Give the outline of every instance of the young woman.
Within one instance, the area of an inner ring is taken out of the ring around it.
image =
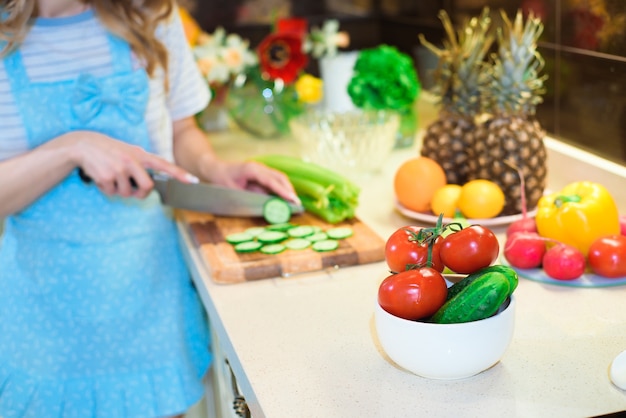
[[[196,70],[173,0],[0,0],[0,218],[6,218],[0,249],[0,417],[158,417],[182,414],[203,395],[201,380],[210,363],[209,339],[203,311],[182,258],[172,217],[160,203],[146,168],[165,172],[184,182],[207,181],[235,188],[266,188],[289,200],[298,201],[287,177],[262,165],[248,162],[228,162],[217,159],[203,133],[195,125],[193,115],[208,104],[209,91]],[[79,169],[94,181],[87,183],[79,175]]]

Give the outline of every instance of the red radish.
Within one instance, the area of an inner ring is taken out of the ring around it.
[[[529,232],[519,231],[512,234],[507,238],[504,249],[504,256],[511,266],[523,269],[536,268],[541,266],[544,255],[546,252],[546,239],[541,237],[535,232]]]
[[[508,226],[506,233],[507,237],[516,232],[520,231],[533,232],[537,232],[536,222],[534,218],[529,218],[527,213],[525,189],[525,182],[524,175],[521,169],[512,162],[505,159],[504,163],[516,171],[520,179],[520,189],[521,211],[522,218],[516,221],[515,221]]]
[[[534,218],[527,217],[515,221],[510,224],[506,231],[506,236],[508,237],[515,233],[520,232],[524,232],[537,233],[537,229],[536,222]]]
[[[543,268],[547,275],[558,280],[573,280],[579,278],[584,273],[586,261],[584,255],[579,250],[574,247],[559,243],[547,250],[543,258]]]

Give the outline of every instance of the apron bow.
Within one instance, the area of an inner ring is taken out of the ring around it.
[[[72,107],[74,113],[82,123],[87,123],[94,118],[107,106],[117,107],[119,113],[127,120],[135,125],[141,122],[145,112],[148,96],[145,84],[141,82],[142,75],[138,70],[134,74],[114,78],[110,83],[103,84],[94,76],[87,74],[81,74],[77,80],[72,99]]]

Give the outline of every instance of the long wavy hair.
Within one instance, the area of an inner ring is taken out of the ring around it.
[[[139,59],[143,61],[148,74],[152,75],[155,69],[160,66],[167,72],[167,48],[155,37],[155,31],[160,22],[168,18],[172,13],[176,0],[80,0],[85,4],[90,5],[108,30],[127,41]],[[0,40],[7,43],[0,53],[1,56],[19,47],[26,36],[34,18],[38,17],[37,0],[0,0]]]

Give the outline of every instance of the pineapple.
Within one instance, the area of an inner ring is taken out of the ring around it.
[[[481,16],[470,19],[456,34],[448,15],[444,10],[440,11],[439,17],[443,24],[447,36],[442,50],[426,41],[423,35],[418,35],[422,44],[439,57],[438,65],[433,75],[435,85],[432,92],[440,98],[441,108],[437,120],[428,126],[422,141],[420,154],[438,162],[444,169],[448,183],[463,184],[468,180],[468,153],[472,148],[468,142],[468,135],[475,127],[474,119],[480,113],[481,103],[479,96],[479,86],[484,76],[484,59],[495,38],[487,33],[490,25],[489,8],[484,8]]]
[[[482,84],[480,96],[483,103],[483,109],[490,115],[471,132],[473,146],[472,157],[469,161],[469,179],[482,178],[494,181],[502,188],[506,198],[506,203],[501,215],[509,215],[519,213],[528,208],[534,208],[544,191],[547,173],[546,162],[546,151],[543,140],[545,133],[534,116],[536,105],[541,103],[544,86],[545,76],[538,76],[545,63],[536,48],[536,43],[544,28],[540,20],[530,13],[525,22],[520,10],[513,24],[502,10],[503,27],[498,32],[498,52],[493,54],[488,83]],[[521,180],[516,168],[524,174],[527,208],[522,208],[521,193]]]

